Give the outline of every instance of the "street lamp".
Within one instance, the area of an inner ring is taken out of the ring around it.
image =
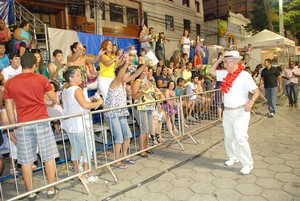
[[[284,28],[283,13],[283,0],[279,0],[279,34],[282,36],[284,36]]]

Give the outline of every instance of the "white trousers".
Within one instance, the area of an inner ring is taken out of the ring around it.
[[[253,161],[251,153],[251,150],[248,141],[249,136],[248,135],[248,129],[250,118],[250,112],[245,112],[243,107],[242,109],[230,110],[224,110],[223,115],[224,140],[226,153],[230,160],[231,159],[239,159],[244,167],[244,165],[253,165]]]
[[[98,89],[100,90],[104,103],[105,103],[106,98],[108,91],[109,87],[111,83],[114,79],[115,78],[102,77],[98,77],[97,79],[98,85]]]

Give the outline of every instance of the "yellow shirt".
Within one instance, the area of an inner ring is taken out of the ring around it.
[[[99,64],[100,69],[99,76],[100,77],[115,78],[115,74],[114,72],[116,64],[114,61],[110,66],[108,66],[104,65],[101,61]],[[106,55],[106,57],[109,61],[111,59]],[[112,56],[112,60],[114,57],[115,56]]]
[[[182,78],[186,80],[192,77],[192,72],[191,71],[187,71],[186,69],[182,71]]]

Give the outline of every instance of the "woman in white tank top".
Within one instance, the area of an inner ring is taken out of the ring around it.
[[[191,42],[189,36],[189,32],[188,30],[184,30],[183,35],[181,38],[180,43],[182,46],[182,54],[186,53],[188,56],[189,58],[190,54],[190,48]]]

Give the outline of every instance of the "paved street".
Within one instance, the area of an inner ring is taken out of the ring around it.
[[[154,154],[147,158],[136,157],[136,164],[130,166],[127,170],[113,169],[119,180],[117,184],[113,182],[111,175],[105,170],[96,173],[102,179],[96,184],[88,184],[92,195],[83,194],[83,186],[79,183],[72,189],[69,184],[62,186],[56,200],[85,200],[144,201],[184,200],[195,201],[235,201],[239,200],[246,201],[261,201],[265,200],[276,201],[300,201],[300,131],[300,108],[288,108],[286,103],[279,107],[276,115],[273,119],[266,118],[266,105],[254,110],[257,114],[252,116],[249,133],[250,137],[250,143],[254,160],[254,169],[250,175],[244,176],[240,174],[241,164],[236,164],[232,167],[223,166],[226,158],[223,141],[223,132],[221,124],[197,133],[193,136],[199,143],[195,145],[188,137],[182,141],[185,151],[181,150],[179,146],[174,141],[170,146],[155,150]],[[45,196],[41,193],[38,197],[43,201]]]

